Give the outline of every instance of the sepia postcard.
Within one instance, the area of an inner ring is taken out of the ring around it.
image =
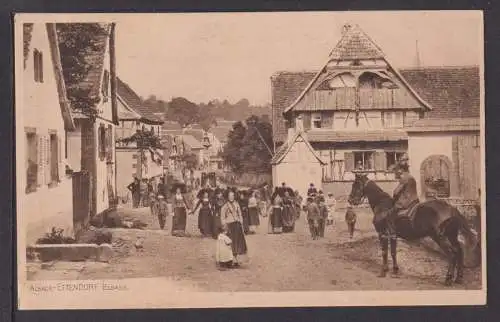
[[[19,309],[70,309],[370,306],[486,305],[486,250],[483,15],[481,11],[423,11],[110,14],[15,14],[15,86],[18,288]]]

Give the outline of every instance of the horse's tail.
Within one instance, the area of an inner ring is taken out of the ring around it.
[[[476,267],[481,261],[481,250],[479,242],[480,236],[475,232],[471,228],[464,215],[461,214],[457,208],[456,213],[456,217],[458,220],[459,225],[459,229],[465,239],[466,254],[471,254],[465,256],[471,260],[466,260],[466,267]]]
[[[469,245],[474,246],[478,243],[478,238],[476,234],[471,228],[464,215],[463,216],[457,208],[456,210],[456,217],[458,220],[460,232],[462,232],[463,236],[465,237],[466,241]]]

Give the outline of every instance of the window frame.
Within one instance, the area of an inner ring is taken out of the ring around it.
[[[392,150],[387,150],[383,152],[385,152],[386,160],[386,171],[390,172],[394,172],[394,170],[389,168],[392,166],[393,166],[397,165],[401,156],[406,152],[402,151]],[[394,155],[392,164],[389,164],[389,154],[393,154]]]
[[[321,129],[322,127],[322,114],[320,113],[311,113],[311,129]],[[315,122],[319,122],[319,126],[317,126],[316,127]]]
[[[57,186],[60,182],[59,155],[59,138],[56,130],[49,130],[49,142],[48,146],[49,146],[47,153],[49,157],[49,168],[48,166],[50,180],[48,184],[49,188]],[[53,149],[55,145],[55,150]],[[53,155],[55,151],[55,156]]]
[[[38,137],[36,129],[29,127],[25,127],[25,133],[26,145],[27,149],[25,158],[26,164],[26,180],[25,193],[27,194],[31,193],[36,192],[39,185],[39,179],[38,181],[39,171],[39,165],[40,161],[38,156],[39,154]],[[34,182],[30,184],[30,170],[29,163],[31,160],[29,138],[29,136],[32,136],[35,151],[34,152],[35,157],[34,178]]]
[[[375,155],[376,150],[355,150],[357,151],[352,151],[353,155],[354,163],[354,169],[356,169],[357,163],[359,161],[357,157],[356,156],[360,154],[362,155],[362,159],[363,169],[365,171],[375,171],[375,159],[374,161]],[[371,167],[367,167],[366,165],[367,161],[370,161],[371,165]],[[368,153],[371,157],[365,158]]]

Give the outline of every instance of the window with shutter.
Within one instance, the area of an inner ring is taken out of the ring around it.
[[[37,171],[38,176],[37,181],[37,185],[40,186],[44,184],[45,180],[44,167],[45,163],[44,150],[44,136],[42,135],[38,135],[38,151],[37,155],[38,161],[38,173]]]
[[[350,171],[354,170],[355,163],[354,158],[354,153],[352,152],[345,152],[344,155],[345,169],[346,171]]]
[[[106,130],[107,138],[106,157],[108,162],[112,162],[113,160],[113,133],[112,131],[113,129],[111,125],[108,125],[107,132]]]
[[[43,155],[44,159],[44,170],[43,168],[44,176],[44,184],[48,186],[51,182],[51,166],[50,162],[51,156],[50,143],[50,139],[49,135],[44,135],[43,138],[43,143],[44,143],[43,147],[44,151]]]
[[[53,133],[49,135],[49,149],[50,153],[49,162],[49,167],[48,169],[50,173],[50,178],[49,185],[51,185],[55,184],[59,182],[59,148],[58,144],[59,140],[57,134]]]
[[[104,161],[106,154],[106,137],[105,128],[103,124],[102,123],[99,127],[98,134],[98,145],[99,157],[101,161]]]
[[[26,185],[25,189],[26,193],[35,192],[38,184],[38,137],[36,133],[32,130],[26,132],[27,149],[26,158],[26,168],[27,172]]]

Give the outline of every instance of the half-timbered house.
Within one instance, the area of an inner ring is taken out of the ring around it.
[[[395,178],[392,169],[401,155],[408,150],[408,135],[406,130],[419,120],[430,118],[445,119],[451,117],[479,117],[479,71],[477,67],[455,67],[399,69],[392,65],[383,52],[359,26],[345,25],[340,41],[331,52],[321,70],[310,72],[279,72],[272,76],[273,136],[277,153],[286,149],[289,139],[294,137],[297,132],[305,132],[307,139],[325,164],[322,171],[322,187],[338,196],[347,194],[354,176],[353,168],[362,168],[385,189],[390,191],[395,185]],[[292,177],[297,172],[291,172]]]

